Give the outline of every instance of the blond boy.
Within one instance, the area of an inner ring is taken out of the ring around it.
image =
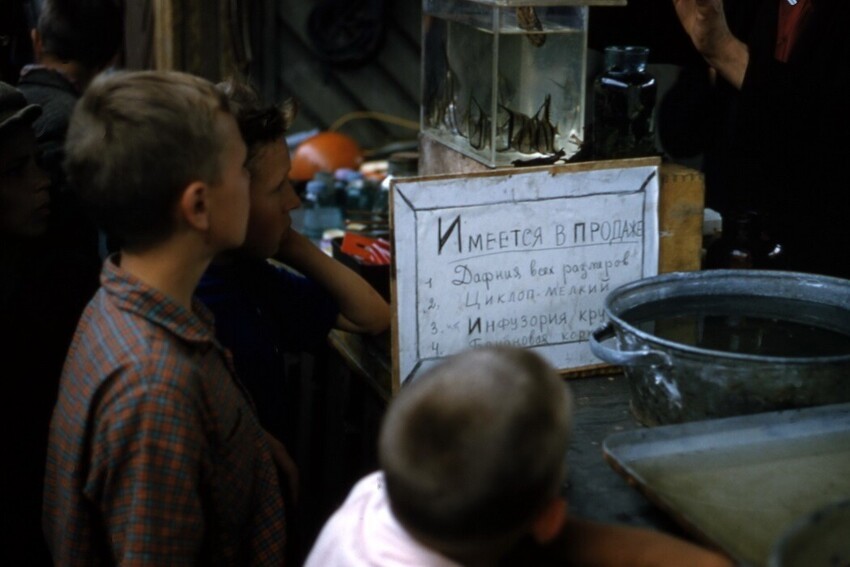
[[[225,98],[208,81],[180,73],[136,72],[99,77],[90,85],[74,112],[68,132],[66,169],[86,208],[102,229],[122,241],[122,249],[104,263],[100,289],[84,311],[67,357],[51,427],[45,488],[44,528],[56,565],[139,564],[253,565],[281,564],[284,545],[283,503],[270,440],[259,424],[248,400],[231,373],[229,354],[215,341],[212,316],[191,297],[202,274],[215,254],[243,243],[248,215],[248,175],[245,169],[246,149]]]

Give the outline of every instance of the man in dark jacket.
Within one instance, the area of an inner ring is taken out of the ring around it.
[[[850,77],[845,71],[850,51],[845,35],[850,23],[850,3],[821,0],[752,0],[730,3],[726,11],[722,0],[673,0],[680,22],[709,66],[719,96],[715,101],[720,114],[702,113],[704,117],[713,116],[713,137],[706,152],[708,202],[724,211],[755,210],[771,220],[772,237],[785,248],[788,268],[850,278],[850,265],[846,251],[850,244],[850,233],[845,227],[850,217],[850,200],[846,195],[850,185],[840,165],[850,152],[850,115],[845,110]]]
[[[83,91],[96,75],[114,63],[120,53],[123,39],[123,0],[45,0],[39,15],[36,29],[32,30],[33,49],[37,63],[23,67],[18,87],[30,103],[41,105],[43,114],[33,125],[41,155],[41,163],[51,177],[53,184],[52,198],[53,212],[49,228],[53,254],[67,266],[68,285],[79,289],[79,312],[97,288],[101,261],[98,251],[98,232],[93,223],[81,212],[72,188],[67,187],[63,170],[65,137],[71,112]]]

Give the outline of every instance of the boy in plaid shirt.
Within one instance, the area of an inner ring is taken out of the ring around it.
[[[245,146],[225,98],[207,81],[187,74],[147,72],[113,74],[94,80],[76,108],[68,132],[66,169],[88,211],[103,230],[121,242],[121,251],[104,262],[100,289],[84,311],[67,357],[51,426],[45,483],[44,528],[56,565],[151,565],[174,564],[221,565],[275,565],[284,562],[284,511],[275,458],[279,446],[259,425],[252,404],[232,372],[230,354],[215,341],[212,315],[191,297],[202,274],[215,254],[243,243],[249,206]]]

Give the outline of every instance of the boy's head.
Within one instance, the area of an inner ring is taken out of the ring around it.
[[[530,350],[506,347],[469,350],[449,358],[415,380],[390,404],[380,433],[379,456],[392,509],[401,524],[423,543],[451,557],[461,558],[501,552],[525,533],[534,533],[534,525],[558,498],[565,475],[565,459],[571,422],[571,399],[567,388],[551,366]]]
[[[27,103],[23,95],[15,88],[0,81],[0,236],[25,237],[38,236],[46,230],[49,207],[48,178],[38,166],[36,141],[31,124],[41,113],[41,107]]]
[[[274,255],[292,224],[288,212],[301,205],[289,179],[291,159],[284,135],[292,123],[297,110],[295,102],[291,99],[278,106],[264,104],[254,89],[246,83],[232,79],[218,85],[219,89],[226,94],[248,151],[247,166],[251,175],[251,196],[250,213],[246,238],[241,250],[251,255],[264,258]]]
[[[94,220],[108,234],[117,238],[126,251],[140,251],[159,244],[175,234],[187,214],[216,212],[217,241],[210,244],[221,249],[238,246],[243,241],[247,214],[247,173],[244,169],[245,149],[225,96],[205,79],[178,72],[138,71],[102,75],[91,84],[75,108],[67,133],[65,166],[69,181]],[[221,202],[216,211],[206,210],[207,200],[193,205],[187,199],[187,191],[197,189],[199,197],[210,197]]]
[[[45,0],[37,24],[34,37],[37,52],[42,56],[47,55],[61,62],[76,62],[90,71],[99,71],[105,68],[119,52],[123,41],[124,23],[124,0]]]

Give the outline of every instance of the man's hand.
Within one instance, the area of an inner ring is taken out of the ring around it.
[[[722,0],[673,0],[677,14],[686,32],[690,37],[697,50],[708,59],[722,49],[722,45],[730,39],[734,39],[726,21]]]
[[[737,88],[741,87],[749,60],[748,48],[732,34],[727,23],[722,0],[673,0],[675,10],[684,29],[699,52],[711,66],[717,70],[723,77]]]

